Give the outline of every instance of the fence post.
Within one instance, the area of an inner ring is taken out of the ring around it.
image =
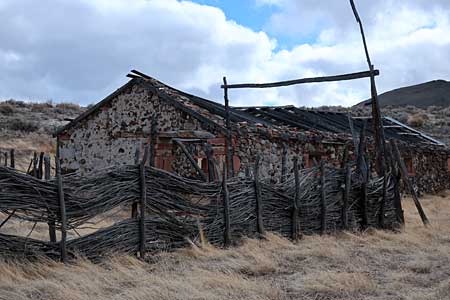
[[[222,188],[223,186],[223,196],[224,218],[224,246],[227,247],[231,244],[231,236],[230,223],[229,202],[229,193],[227,183],[227,167],[225,162],[223,165]]]
[[[136,201],[132,203],[131,212],[131,218],[135,219],[136,217],[137,219],[137,205],[138,205]],[[135,165],[137,165],[139,164],[140,156],[140,149],[138,148],[136,148],[134,161]]]
[[[145,163],[146,163],[145,159],[144,159],[139,166],[140,174],[140,191],[141,189],[140,206],[140,246],[139,250],[140,254],[140,258],[143,259],[145,258],[145,243],[146,239],[145,228],[145,212],[147,196],[146,188],[145,167]]]
[[[205,153],[207,157],[208,175],[208,181],[211,182],[215,181],[214,167],[213,156],[213,150],[212,146],[208,143],[206,141],[204,148],[205,146]]]
[[[387,194],[387,172],[384,172],[383,177],[382,197],[382,200],[380,204],[379,221],[379,226],[380,228],[384,228],[384,222],[385,206]]]
[[[57,140],[56,163],[57,182],[58,190],[58,194],[60,209],[61,233],[60,249],[61,257],[62,262],[66,263],[67,259],[66,238],[67,238],[66,227],[67,223],[66,214],[65,201],[64,196],[63,183],[61,171],[60,153],[59,148],[59,143]]]
[[[293,201],[292,220],[292,238],[294,241],[298,240],[301,236],[301,228],[298,220],[299,212],[298,203],[300,194],[299,177],[299,171],[298,158],[294,156],[293,164],[294,162],[294,172],[295,192]]]
[[[44,156],[44,152],[41,152],[40,155],[38,167],[38,179],[42,179],[43,177],[43,164]]]
[[[49,234],[50,242],[55,243],[56,243],[56,232],[55,219],[52,212],[48,211],[49,218],[48,220]],[[44,179],[48,182],[50,179],[51,170],[50,157],[45,155],[44,160]]]
[[[37,154],[35,151],[33,155],[33,160],[32,165],[33,167],[32,172],[32,176],[36,178],[37,178]],[[57,149],[57,153],[59,150],[60,149]],[[59,161],[59,158],[58,159]]]
[[[326,231],[326,215],[327,211],[326,204],[326,200],[325,179],[325,163],[322,159],[320,165],[320,179],[321,185],[320,183],[321,189],[321,234],[324,234]]]
[[[350,196],[352,181],[352,176],[351,178],[352,172],[351,167],[349,163],[346,164],[345,181],[345,188],[343,200],[342,217],[344,231],[349,229],[348,222],[348,208]]]
[[[257,228],[257,230],[260,235],[264,235],[265,233],[265,229],[264,229],[262,212],[263,212],[262,200],[261,189],[259,179],[259,173],[260,157],[259,154],[256,158],[255,162],[254,171],[254,186],[255,190],[256,206]]]
[[[8,165],[8,153],[6,152],[4,152],[4,166],[7,167]]]
[[[225,110],[226,132],[226,144],[225,142],[226,150],[226,161],[229,179],[230,178],[234,176],[234,166],[233,159],[234,151],[232,141],[232,130],[231,126],[230,113],[228,93],[228,89],[226,77],[223,77],[224,89],[224,102]]]
[[[15,167],[15,149],[11,149],[10,152],[10,167],[14,169]]]
[[[361,203],[360,201],[362,220],[361,225],[363,230],[367,228],[368,226],[368,215],[367,206],[368,196],[367,185],[367,181],[364,180],[361,185],[361,194],[362,192],[361,199]]]

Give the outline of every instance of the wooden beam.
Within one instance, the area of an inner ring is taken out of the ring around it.
[[[379,76],[379,70],[374,70],[372,71],[366,71],[354,73],[345,74],[341,75],[328,76],[308,78],[299,79],[277,82],[256,84],[254,83],[234,84],[228,85],[227,84],[221,85],[221,88],[235,89],[242,88],[269,88],[289,86],[294,85],[308,83],[332,82],[337,81],[351,80],[370,77],[371,76]]]
[[[180,148],[186,156],[199,175],[202,179],[203,181],[207,181],[207,177],[198,165],[198,164],[186,148],[184,144],[181,141],[177,139],[173,139],[173,140]]]

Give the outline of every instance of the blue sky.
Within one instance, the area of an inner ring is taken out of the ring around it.
[[[193,0],[193,2],[220,8],[225,14],[227,18],[234,21],[239,24],[250,28],[256,31],[265,31],[271,38],[275,38],[277,41],[277,46],[276,50],[283,49],[289,49],[296,45],[303,43],[311,42],[315,40],[315,35],[302,36],[301,38],[288,34],[283,34],[279,32],[275,32],[271,29],[270,20],[272,15],[281,12],[280,7],[276,5],[264,4],[258,4],[256,0]]]

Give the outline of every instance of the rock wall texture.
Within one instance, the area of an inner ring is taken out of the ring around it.
[[[197,172],[180,148],[172,142],[175,137],[181,139],[200,167],[207,174],[207,165],[204,144],[209,143],[213,148],[217,174],[221,174],[225,156],[225,143],[224,132],[211,125],[201,122],[190,114],[162,98],[160,94],[142,84],[130,84],[81,122],[59,134],[60,153],[62,160],[62,167],[65,172],[77,171],[84,173],[114,165],[133,164],[135,160],[135,154],[138,149],[142,157],[145,145],[149,143],[151,119],[153,115],[157,116],[158,137],[156,148],[155,166],[188,177],[198,177]],[[350,137],[318,132],[293,131],[292,128],[274,128],[237,122],[233,127],[233,143],[234,151],[233,164],[237,175],[242,176],[252,172],[257,155],[261,156],[260,177],[270,178],[274,183],[280,181],[284,169],[288,176],[293,173],[293,161],[296,156],[302,167],[310,167],[322,160],[339,167],[347,150],[350,157],[354,156]],[[402,145],[401,151],[409,164],[420,192],[436,192],[450,187],[448,167],[448,152],[442,149],[426,150]],[[176,100],[220,126],[224,123],[222,118],[194,105],[181,95],[173,94]]]
[[[163,132],[174,129],[185,130],[202,130],[201,124],[189,115],[160,100],[157,96],[139,85],[133,85],[85,120],[58,137],[60,141],[60,150],[62,161],[62,167],[66,172],[75,171],[85,172],[113,165],[130,164],[134,163],[136,149],[143,153],[144,145],[149,141],[151,118],[154,113],[158,116],[158,130]]]

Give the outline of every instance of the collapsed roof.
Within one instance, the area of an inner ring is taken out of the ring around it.
[[[367,128],[369,134],[373,134],[370,117],[350,117],[345,113],[298,108],[294,106],[260,106],[256,107],[230,107],[230,120],[235,123],[242,122],[253,124],[260,124],[270,127],[282,126],[298,130],[327,132],[327,133],[352,135],[351,122],[353,126],[353,134],[361,130],[366,119],[368,123]],[[225,119],[225,108],[222,104],[186,93],[171,87],[143,73],[132,70],[133,74],[126,75],[133,79],[115,92],[57,131],[57,135],[75,126],[79,123],[108,103],[116,96],[133,84],[142,84],[158,94],[161,98],[203,122],[220,129],[225,129],[216,121]],[[445,146],[443,143],[396,120],[388,117],[383,117],[383,125],[385,129],[386,139],[394,139],[417,145],[424,145]]]

